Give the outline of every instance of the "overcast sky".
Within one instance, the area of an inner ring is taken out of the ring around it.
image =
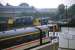
[[[21,3],[27,3],[31,6],[34,6],[36,8],[57,8],[59,4],[63,3],[64,4],[69,6],[70,5],[73,3],[75,3],[75,0],[0,0],[0,4],[1,3],[5,5],[6,3],[10,3],[8,4],[16,6],[19,5]]]

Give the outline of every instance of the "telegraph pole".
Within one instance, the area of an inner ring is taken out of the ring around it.
[[[67,15],[68,17],[67,12],[67,4],[66,6],[66,22],[68,22],[68,20]],[[67,24],[68,30],[67,34],[68,33],[69,35],[69,24]],[[69,50],[69,39],[67,39],[68,41],[68,50]]]

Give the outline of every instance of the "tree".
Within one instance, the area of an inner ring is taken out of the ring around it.
[[[68,8],[68,15],[71,20],[69,23],[69,25],[75,27],[75,4],[74,4]]]
[[[64,4],[61,4],[58,6],[58,10],[59,14],[63,14],[65,10],[65,8]]]
[[[75,4],[73,4],[73,5],[69,7],[68,12],[71,16],[75,16]]]
[[[57,15],[59,19],[60,19],[64,18],[65,10],[65,5],[64,4],[60,4],[58,7],[58,14]]]

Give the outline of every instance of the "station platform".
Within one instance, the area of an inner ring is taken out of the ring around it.
[[[55,38],[52,42],[45,45],[40,46],[35,48],[29,49],[32,50],[58,50],[59,44],[59,42],[57,41],[53,41],[55,40]]]

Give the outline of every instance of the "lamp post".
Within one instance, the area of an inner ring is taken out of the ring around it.
[[[66,22],[68,22],[68,20],[67,15],[68,17],[67,12],[67,4],[66,6]],[[67,38],[68,44],[68,50],[69,50],[69,38]],[[69,35],[69,24],[67,24],[68,30],[67,34],[68,33]]]

